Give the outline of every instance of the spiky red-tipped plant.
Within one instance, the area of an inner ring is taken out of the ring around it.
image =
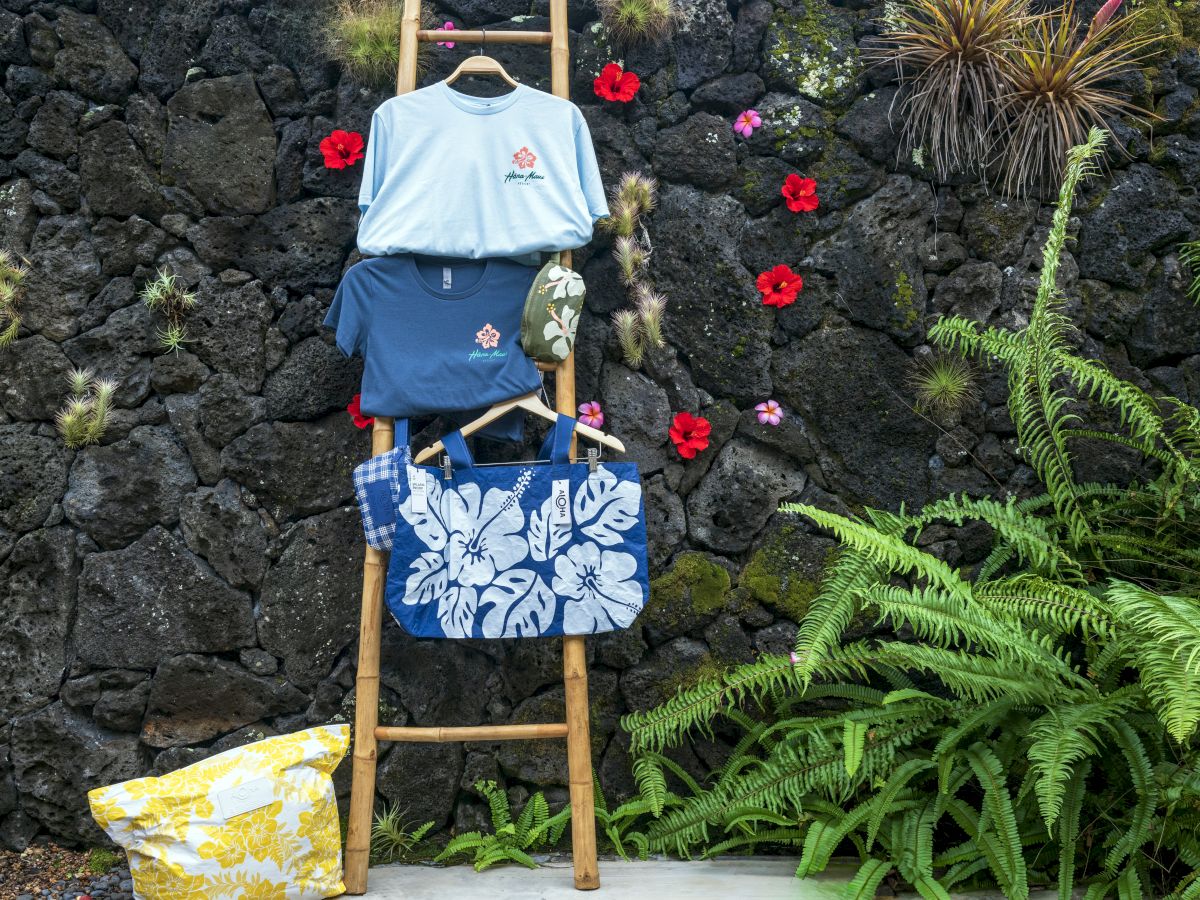
[[[1004,191],[1018,197],[1060,181],[1069,149],[1085,141],[1091,127],[1110,128],[1111,120],[1125,113],[1143,120],[1153,115],[1105,84],[1150,54],[1149,47],[1158,39],[1152,34],[1137,35],[1135,26],[1143,11],[1118,16],[1121,0],[1107,0],[1082,35],[1073,0],[1068,0],[1061,10],[1029,21],[1016,35],[1002,57],[1004,77],[1011,88],[1000,104],[1005,128],[1001,142]]]
[[[868,55],[877,61],[894,64],[904,91],[899,109],[902,126],[902,150],[907,153],[923,149],[939,181],[958,173],[982,173],[990,160],[999,128],[996,118],[1000,101],[1009,91],[1000,57],[1028,19],[1028,0],[908,0],[888,16],[882,44]]]

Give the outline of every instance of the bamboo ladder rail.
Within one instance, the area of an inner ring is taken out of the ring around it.
[[[383,598],[387,564],[384,552],[368,547],[365,553],[356,694],[351,804],[346,842],[344,880],[347,894],[360,895],[366,893],[379,741],[444,742],[566,738],[575,888],[588,891],[599,887],[596,848],[585,637],[564,636],[563,657],[566,721],[562,723],[449,727],[391,727],[378,725]],[[550,45],[552,94],[569,98],[569,56],[566,0],[550,0],[550,32],[497,31],[485,36],[482,31],[421,30],[421,0],[405,0],[400,34],[397,95],[416,89],[417,43],[450,40],[467,43]],[[538,366],[555,374],[556,409],[560,413],[575,417],[574,355],[556,366]],[[376,417],[372,433],[372,455],[383,454],[394,447],[394,421],[387,417]],[[571,265],[570,251],[563,253],[564,264]]]

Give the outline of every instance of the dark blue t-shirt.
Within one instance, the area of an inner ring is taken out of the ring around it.
[[[520,347],[520,324],[524,301],[537,270],[505,259],[468,260],[398,255],[364,260],[345,272],[324,323],[336,329],[336,345],[348,356],[358,353],[365,359],[360,399],[362,413],[405,418],[426,414],[453,414],[476,410],[541,388],[541,377],[534,363]]]

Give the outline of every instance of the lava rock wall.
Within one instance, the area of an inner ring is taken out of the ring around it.
[[[359,168],[326,170],[316,144],[335,127],[367,133],[370,113],[390,92],[358,86],[325,57],[319,31],[333,4],[311,0],[0,0],[0,243],[31,261],[20,339],[0,353],[0,844],[19,849],[40,831],[83,844],[102,840],[85,807],[88,788],[181,765],[265,735],[351,717],[362,542],[349,473],[369,453],[369,438],[344,411],[361,375],[318,324],[353,253]],[[680,0],[685,14],[671,42],[627,52],[611,46],[590,5],[572,0],[573,94],[586,113],[607,183],[634,169],[661,179],[660,204],[649,220],[652,280],[668,296],[667,347],[636,372],[624,365],[607,321],[626,301],[603,237],[575,257],[589,284],[577,361],[579,401],[597,399],[644,474],[654,582],[651,604],[632,630],[590,640],[593,760],[610,798],[632,789],[620,714],[650,706],[718,668],[789,648],[833,543],[774,512],[780,501],[797,498],[839,509],[915,505],[947,493],[1031,492],[1037,485],[1018,454],[1001,374],[982,373],[980,403],[947,419],[917,415],[908,378],[936,316],[954,312],[999,326],[1021,327],[1029,311],[1051,210],[1038,202],[1011,202],[970,182],[939,187],[917,160],[898,155],[888,74],[867,69],[860,53],[884,10],[869,0]],[[1082,350],[1149,389],[1200,402],[1200,313],[1188,300],[1176,246],[1200,230],[1200,59],[1193,43],[1176,40],[1128,90],[1162,117],[1150,136],[1122,125],[1116,138],[1130,150],[1081,195],[1062,277]],[[389,624],[384,633],[382,720],[400,725],[532,722],[562,717],[561,661],[558,641],[414,641]],[[410,822],[474,828],[486,812],[471,786],[480,777],[500,780],[518,803],[534,789],[565,799],[566,751],[558,742],[392,746],[383,752],[377,789]],[[76,365],[121,380],[112,424],[100,446],[65,450],[51,423]],[[164,354],[137,290],[164,265],[198,294],[184,351]],[[446,0],[436,16],[491,29],[547,27],[545,3]],[[760,304],[754,277],[777,262],[792,265],[807,281],[797,303],[777,312]],[[590,83],[605,62],[620,58],[644,80],[633,104],[599,104]],[[669,419],[683,409],[712,421],[711,447],[683,462],[666,439]],[[937,528],[924,541],[954,565],[982,558],[989,536],[976,529]],[[822,205],[813,214],[789,214],[778,191],[791,171],[817,179]],[[545,51],[490,48],[526,83],[548,89]],[[1107,445],[1079,458],[1089,477],[1127,477],[1130,461]],[[714,740],[679,755],[698,774],[720,763],[728,748]],[[765,124],[750,140],[734,139],[732,117],[753,106]],[[435,50],[427,81],[444,77],[469,49]],[[751,407],[772,397],[786,410],[779,428],[758,425]]]

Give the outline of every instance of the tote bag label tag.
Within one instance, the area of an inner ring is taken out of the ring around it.
[[[425,473],[411,464],[407,469],[407,473],[411,499],[411,509],[413,513],[424,513],[428,511],[428,487]]]
[[[274,801],[273,780],[266,777],[261,777],[221,791],[216,794],[217,804],[223,817],[227,820],[263,807]]]
[[[570,484],[569,479],[554,479],[552,487],[551,521],[556,527],[565,528],[571,528]]]

